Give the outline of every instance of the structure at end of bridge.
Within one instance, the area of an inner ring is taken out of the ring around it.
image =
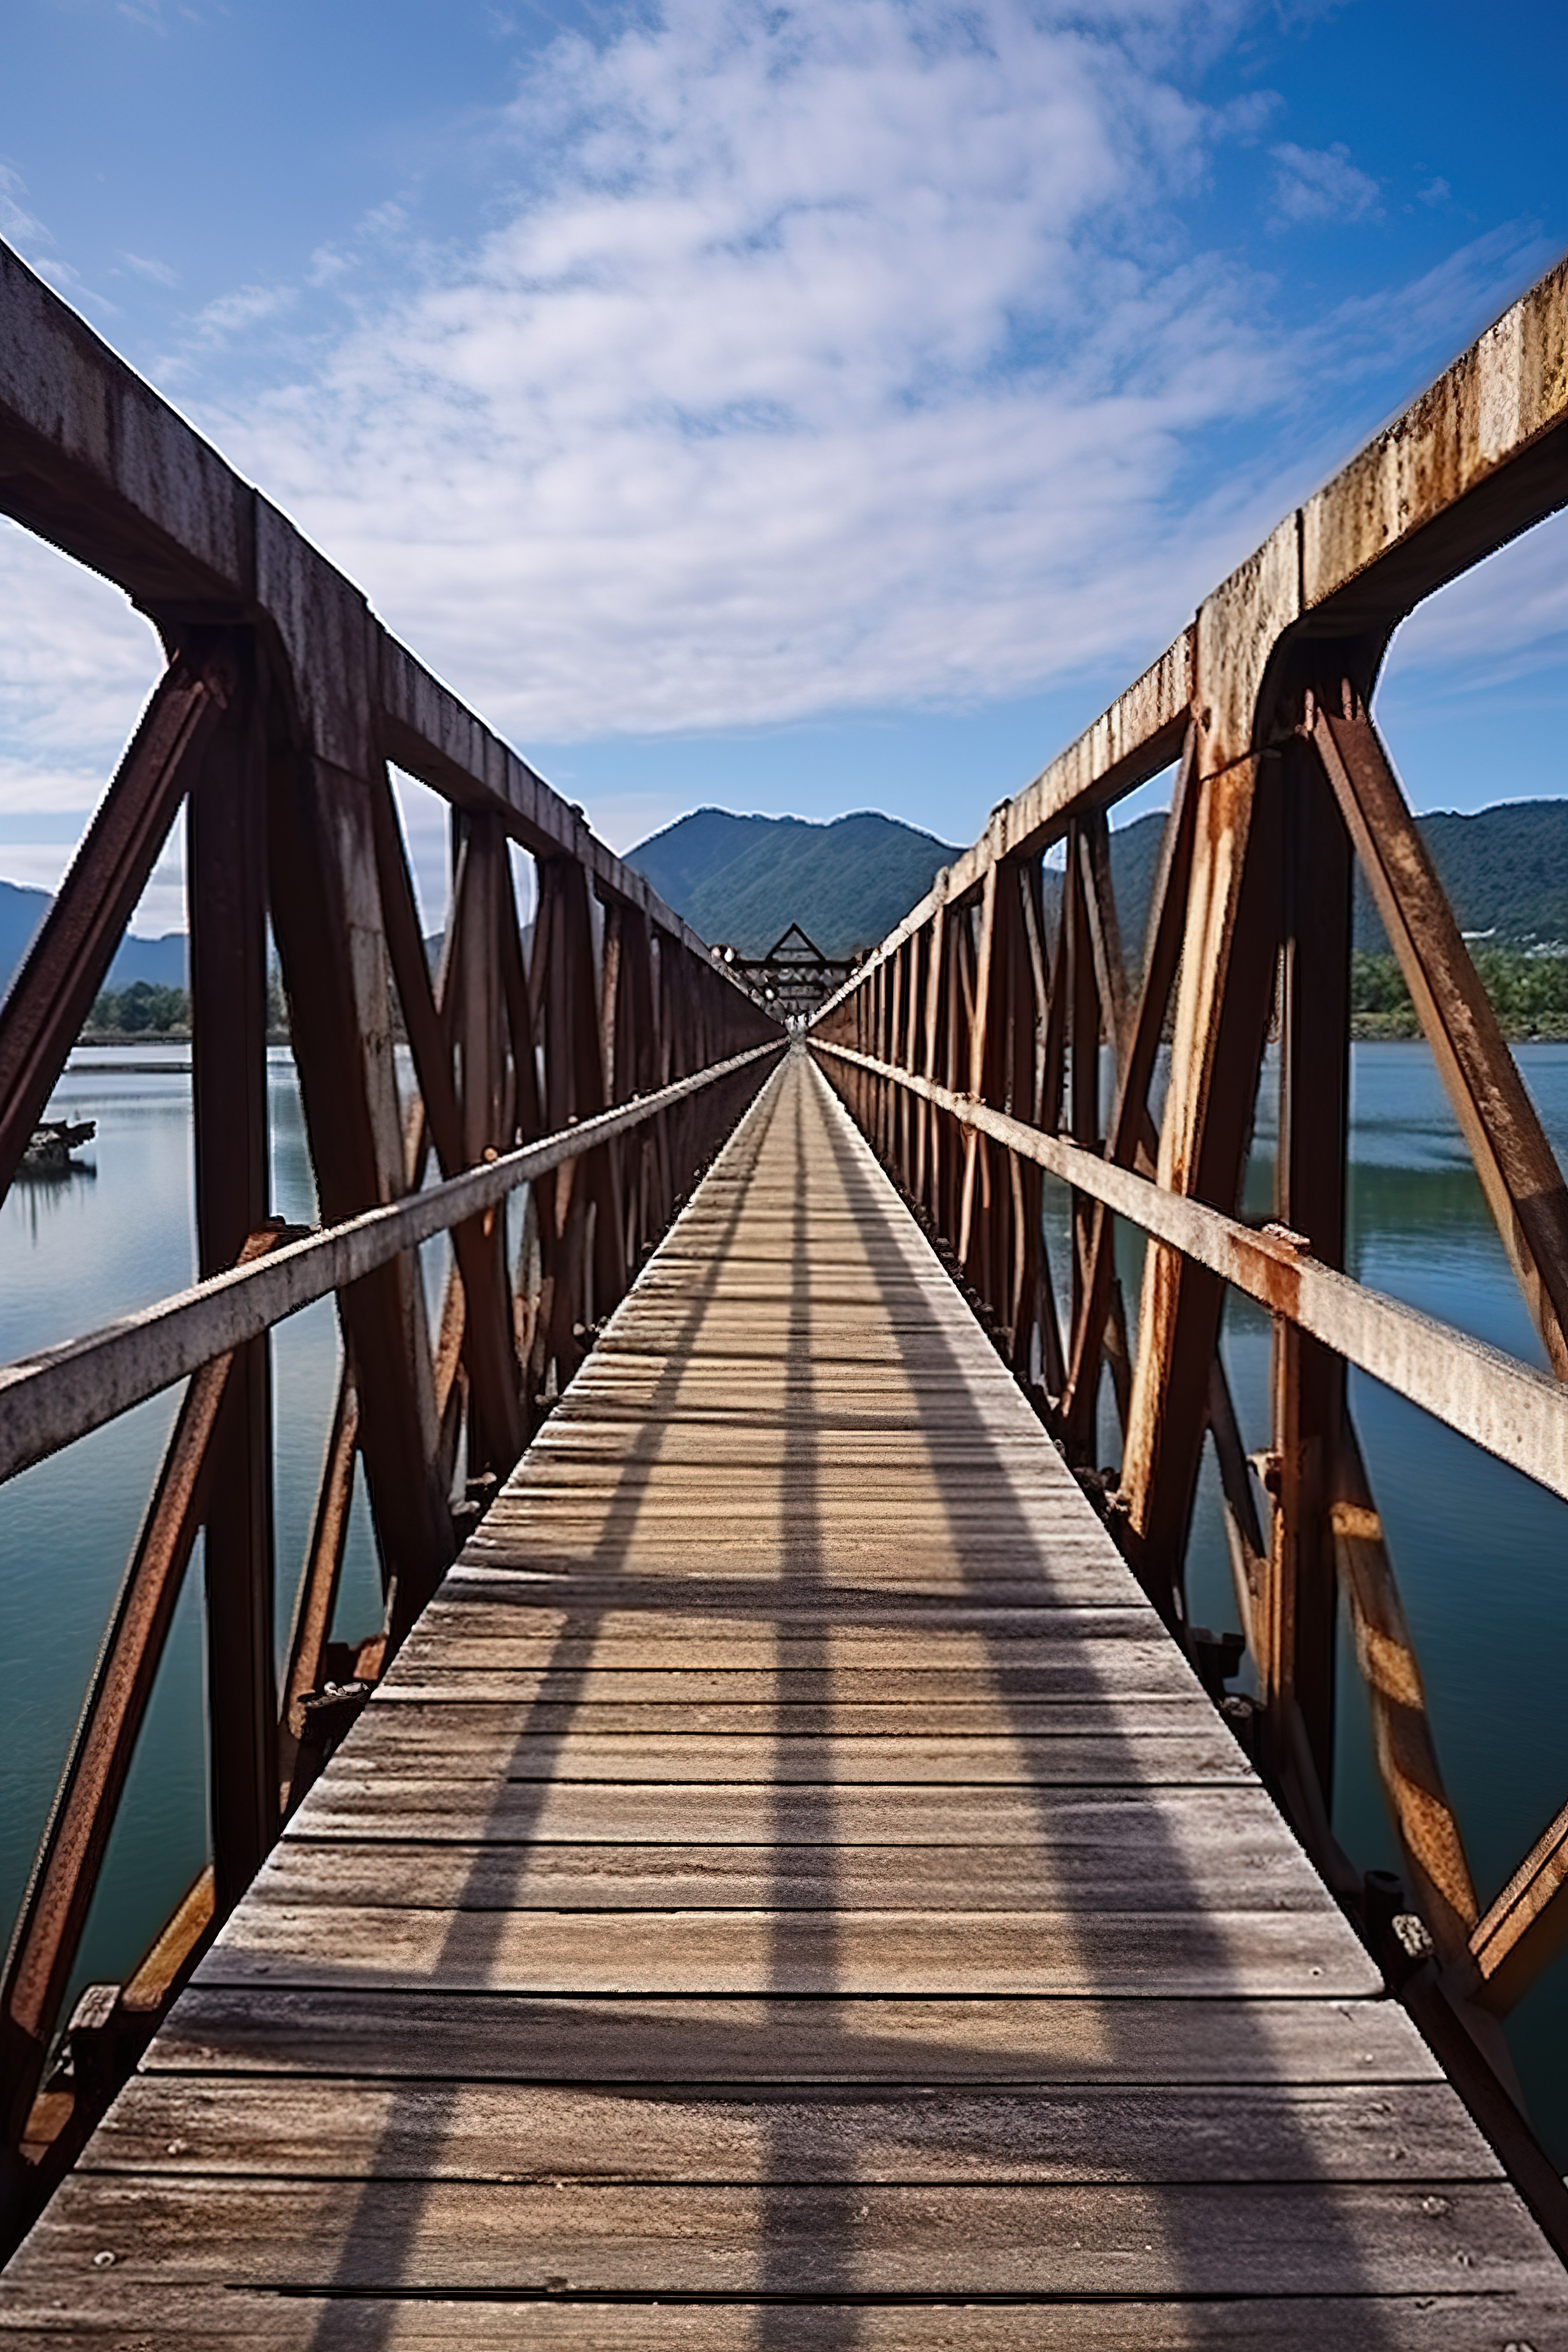
[[[730,944],[716,944],[712,950],[713,957],[779,1018],[794,1025],[807,1022],[848,980],[861,960],[860,954],[833,959],[819,950],[798,923],[792,922],[762,957],[750,957]]]

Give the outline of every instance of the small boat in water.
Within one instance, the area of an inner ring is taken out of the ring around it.
[[[68,1172],[74,1164],[70,1154],[96,1137],[96,1121],[89,1120],[75,1123],[58,1120],[42,1122],[35,1128],[19,1166],[23,1172],[55,1174]]]

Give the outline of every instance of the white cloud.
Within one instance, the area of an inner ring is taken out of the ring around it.
[[[526,185],[482,241],[437,257],[404,239],[401,280],[378,297],[358,283],[352,324],[300,362],[294,382],[212,415],[221,443],[363,584],[393,625],[518,741],[759,723],[851,708],[968,703],[1040,689],[1090,663],[1133,663],[1157,651],[1199,595],[1276,520],[1286,475],[1278,428],[1293,415],[1340,455],[1342,429],[1318,402],[1426,330],[1406,297],[1384,296],[1378,318],[1272,324],[1268,288],[1226,257],[1186,248],[1180,215],[1223,141],[1256,135],[1261,110],[1211,113],[1179,87],[1183,40],[1215,38],[1215,14],[1170,5],[1054,13],[1015,0],[982,0],[961,15],[933,0],[675,0],[601,45],[563,37],[530,76],[502,129]],[[1376,188],[1343,154],[1276,149],[1298,203],[1370,204]],[[1240,425],[1271,449],[1194,488],[1205,437]],[[378,223],[380,283],[400,224]]]
[[[263,323],[291,307],[296,299],[294,289],[287,287],[266,287],[251,285],[239,288],[211,301],[197,314],[193,326],[194,340],[198,345],[215,346]]]
[[[1500,688],[1551,666],[1568,668],[1568,513],[1558,513],[1505,546],[1428,599],[1402,625],[1389,651],[1387,679],[1418,677],[1423,696],[1429,700],[1462,696],[1496,699],[1501,710]]]
[[[0,814],[74,814],[97,803],[163,663],[156,637],[121,592],[8,521],[0,520],[0,603],[6,623],[0,634]],[[0,842],[0,876],[15,880],[32,880],[57,855],[49,845]],[[48,887],[58,879],[58,869],[46,877]]]
[[[171,289],[178,283],[177,274],[170,266],[154,257],[140,256],[124,250],[120,258],[133,273],[164,288]]]
[[[1257,326],[1247,284],[1219,260],[1170,261],[1171,207],[1205,173],[1215,121],[1130,48],[1125,30],[1180,26],[1175,6],[1044,21],[1014,0],[989,0],[961,16],[921,0],[809,0],[780,11],[738,0],[679,0],[603,47],[563,38],[521,92],[508,126],[533,189],[487,238],[363,314],[318,372],[220,420],[222,441],[367,586],[382,610],[458,686],[521,738],[762,721],[812,710],[1012,693],[1153,638],[1239,541],[1225,513],[1177,525],[1171,493],[1187,435],[1279,397],[1290,375]]]
[[[200,12],[192,6],[165,6],[163,0],[117,0],[117,13],[132,24],[162,37],[167,37],[174,24],[195,25],[202,22]]]
[[[26,185],[21,175],[13,168],[0,162],[0,236],[23,253],[31,253],[37,248],[52,242],[45,226],[27,208]]]
[[[1285,142],[1271,150],[1276,167],[1273,204],[1277,222],[1294,226],[1317,225],[1334,220],[1354,221],[1377,215],[1379,184],[1352,163],[1348,148],[1339,142],[1324,150],[1310,150]]]
[[[184,357],[183,390],[235,463],[295,514],[426,660],[519,743],[761,724],[838,710],[984,702],[1147,657],[1342,448],[1343,388],[1437,341],[1517,264],[1518,243],[1485,239],[1413,286],[1279,327],[1264,285],[1223,254],[1192,252],[1181,219],[1222,143],[1258,138],[1266,100],[1209,111],[1188,95],[1194,57],[1223,40],[1241,5],[1028,5],[1028,1],[669,0],[597,44],[563,36],[489,131],[490,229],[437,255],[391,205],[313,257],[300,288],[245,285],[197,314]],[[96,607],[53,715],[26,717],[19,663],[39,680],[65,638],[0,541],[0,572],[26,621],[20,646],[0,644],[0,706],[22,751],[0,774],[0,805],[64,807],[94,797],[157,660],[142,624]],[[1276,147],[1273,164],[1299,204],[1372,205],[1377,189],[1342,152]],[[629,840],[676,810],[595,799],[595,817]],[[438,884],[440,826],[412,825],[422,890]]]

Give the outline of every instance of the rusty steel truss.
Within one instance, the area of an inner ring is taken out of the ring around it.
[[[1108,1370],[1122,1434],[1121,1468],[1109,1482],[1086,1475],[1152,1598],[1214,1688],[1236,1657],[1188,1622],[1183,1575],[1203,1447],[1216,1449],[1241,1622],[1262,1696],[1247,1723],[1260,1763],[1323,1874],[1363,1923],[1479,2116],[1508,2141],[1511,2074],[1497,2023],[1568,1937],[1568,1807],[1483,1912],[1438,1767],[1418,1664],[1346,1402],[1346,1364],[1356,1365],[1562,1496],[1568,1481],[1568,1192],[1412,818],[1369,707],[1395,625],[1426,596],[1568,501],[1568,264],[1542,281],[1208,598],[1172,648],[992,823],[816,1019],[811,1036],[827,1076],[958,1269],[1068,1458],[1092,1475],[1099,1396]],[[1403,971],[1554,1375],[1542,1375],[1355,1284],[1344,1273],[1352,871],[1359,862]],[[1369,1696],[1374,1748],[1416,1912],[1351,1869],[1330,1828],[1337,1610],[1343,1599]],[[1144,940],[1125,955],[1110,886],[1107,809],[1175,762],[1173,789]],[[1227,1286],[1273,1316],[1272,1441],[1248,1467],[1217,1349]],[[1237,1218],[1266,1041],[1279,1039],[1279,1124],[1273,1217],[1258,1231]],[[1071,1187],[1068,1264],[1050,1267],[1041,1228],[1045,1175]],[[1148,1238],[1135,1316],[1122,1298],[1112,1251],[1116,1219]],[[1561,2187],[1527,2147],[1511,2152],[1517,2179],[1531,2171],[1563,2243]],[[1054,921],[1041,861],[1066,855]]]
[[[380,625],[358,591],[0,246],[0,510],[121,586],[158,626],[169,662],[0,1015],[0,1187],[12,1178],[173,824],[186,824],[199,1283],[187,1294],[0,1374],[0,1477],[8,1477],[178,1380],[187,1382],[0,1981],[0,2241],[10,2242],[75,2150],[394,1648],[784,1042],[778,1024],[559,797]],[[212,1864],[127,1985],[91,1990],[47,2082],[62,2004],[179,1591],[199,1532],[204,1535]],[[269,1328],[329,1292],[338,1299],[342,1369],[284,1674],[275,1673]],[[271,1217],[266,1066],[268,925],[281,970],[322,1224],[316,1234],[287,1232]],[[438,971],[428,969],[390,765],[450,804],[451,883]],[[384,1617],[348,1646],[331,1638],[356,1465],[363,1465],[384,1587]],[[431,1329],[416,1250],[439,1234],[451,1241],[443,1308]],[[514,852],[531,867],[530,943],[514,886]],[[507,1202],[521,1193],[521,1247],[508,1253]],[[398,1015],[414,1074],[399,1096]]]

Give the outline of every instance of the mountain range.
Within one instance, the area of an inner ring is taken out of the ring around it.
[[[739,817],[706,808],[680,820],[626,856],[706,940],[733,944],[747,954],[763,953],[790,921],[798,921],[826,954],[838,955],[879,940],[930,887],[936,872],[960,853],[932,836],[869,813],[823,825],[791,818]],[[1472,815],[1436,812],[1416,821],[1463,930],[1521,950],[1568,943],[1568,799],[1503,803]],[[1124,950],[1131,966],[1139,963],[1164,818],[1155,812],[1111,832],[1111,870]],[[1367,886],[1357,870],[1352,935],[1358,949],[1382,952],[1387,944]],[[1045,880],[1047,912],[1054,920],[1060,892],[1060,875],[1047,866]]]
[[[160,986],[184,988],[186,984],[186,935],[175,931],[153,939],[128,933],[122,940],[104,985],[118,991],[141,981]],[[6,986],[53,901],[48,892],[0,880],[0,990]]]
[[[822,825],[793,817],[744,816],[702,807],[626,853],[626,861],[643,872],[662,898],[710,943],[731,945],[746,956],[761,956],[792,923],[798,923],[825,955],[837,958],[875,944],[929,888],[936,873],[960,852],[924,832],[877,813],[858,813]]]
[[[665,899],[706,940],[759,956],[795,921],[831,957],[877,943],[929,888],[938,870],[961,853],[926,832],[869,811],[818,824],[792,817],[746,816],[705,807],[679,820],[626,854]],[[1514,949],[1568,943],[1568,799],[1502,803],[1470,816],[1439,812],[1416,820],[1463,929]],[[1112,832],[1112,870],[1124,946],[1131,963],[1138,962],[1163,820],[1157,813]],[[107,986],[120,990],[138,981],[179,988],[186,983],[186,937],[173,931],[154,940],[127,934],[111,965]],[[8,981],[51,903],[46,891],[0,881],[0,976]],[[1354,926],[1355,945],[1377,951],[1386,944],[1366,887],[1357,875]],[[1047,869],[1047,902],[1056,901],[1060,880]]]
[[[1568,945],[1568,799],[1502,803],[1470,816],[1443,811],[1421,816],[1415,822],[1463,931],[1494,945],[1521,950]],[[1139,964],[1164,820],[1157,812],[1111,833],[1111,871],[1123,947],[1131,966]],[[1358,865],[1353,882],[1352,943],[1359,950],[1385,953],[1389,945],[1367,884]],[[1054,916],[1059,885],[1047,871],[1046,898]]]

